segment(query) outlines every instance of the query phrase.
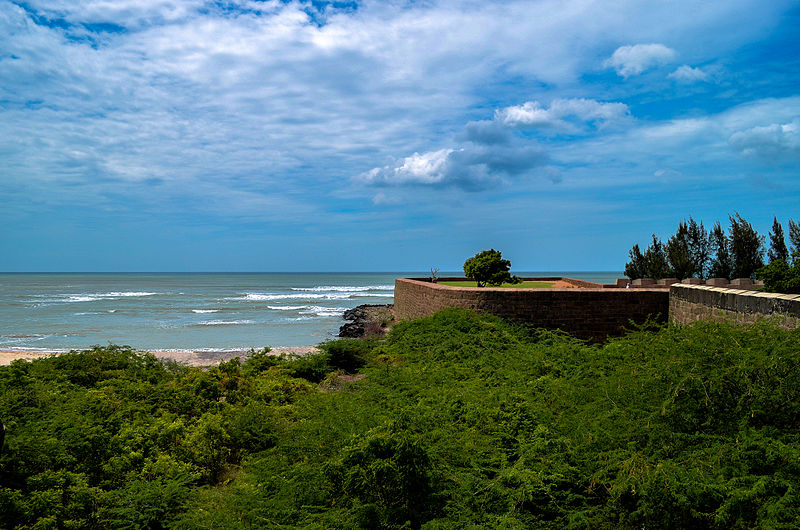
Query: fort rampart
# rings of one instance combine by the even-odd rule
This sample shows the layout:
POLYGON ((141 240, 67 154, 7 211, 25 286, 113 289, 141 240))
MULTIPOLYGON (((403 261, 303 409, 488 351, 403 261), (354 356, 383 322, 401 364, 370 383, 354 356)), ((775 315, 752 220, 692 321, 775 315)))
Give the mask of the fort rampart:
POLYGON ((535 280, 562 280, 576 286, 569 288, 530 289, 457 287, 433 283, 427 278, 399 278, 395 282, 394 305, 396 316, 401 319, 419 318, 449 307, 462 307, 547 329, 559 329, 579 338, 595 341, 623 334, 633 323, 640 324, 651 318, 660 322, 670 321, 681 324, 709 318, 718 320, 729 319, 741 323, 750 323, 765 317, 773 319, 778 325, 788 328, 800 327, 800 295, 788 295, 706 285, 682 284, 628 288, 562 278, 535 278, 535 280))
MULTIPOLYGON (((666 322, 669 305, 669 291, 665 288, 653 288, 621 289, 575 280, 564 279, 577 286, 572 288, 528 289, 502 289, 455 287, 433 283, 427 279, 399 278, 395 282, 394 304, 395 312, 400 319, 419 318, 449 307, 462 307, 547 329, 560 329, 579 338, 594 340, 602 340, 609 336, 621 335, 631 322, 642 323, 649 317, 666 322)), ((536 280, 553 280, 562 278, 536 278, 536 280)))
POLYGON ((777 325, 787 328, 800 328, 800 294, 791 294, 769 293, 731 288, 717 287, 706 285, 689 285, 675 284, 670 287, 669 312, 670 320, 675 323, 684 324, 703 319, 724 320, 732 320, 739 323, 752 323, 762 318, 772 319, 777 325))

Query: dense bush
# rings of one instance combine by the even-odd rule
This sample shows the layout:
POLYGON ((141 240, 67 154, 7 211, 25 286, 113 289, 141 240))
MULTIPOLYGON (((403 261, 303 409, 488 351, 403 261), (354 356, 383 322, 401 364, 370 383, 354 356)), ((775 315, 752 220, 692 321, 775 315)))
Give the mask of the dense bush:
POLYGON ((514 327, 496 318, 450 309, 425 319, 397 324, 386 340, 370 343, 329 343, 321 355, 306 361, 322 370, 361 371, 346 390, 333 392, 291 374, 305 373, 298 359, 270 358, 264 353, 206 371, 159 363, 148 356, 117 347, 90 351, 83 359, 101 364, 81 376, 80 357, 17 363, 0 369, 0 408, 8 425, 7 450, 0 459, 0 519, 8 526, 226 528, 230 527, 343 528, 797 528, 800 524, 800 350, 800 331, 716 323, 635 332, 602 345, 589 345, 560 334, 514 327))

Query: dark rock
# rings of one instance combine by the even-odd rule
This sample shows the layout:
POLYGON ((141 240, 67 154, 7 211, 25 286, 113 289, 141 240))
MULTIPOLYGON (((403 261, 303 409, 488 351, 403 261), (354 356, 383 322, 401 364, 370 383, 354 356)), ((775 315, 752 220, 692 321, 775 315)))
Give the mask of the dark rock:
POLYGON ((339 337, 346 338, 361 338, 377 334, 384 334, 394 320, 393 308, 393 304, 382 305, 364 304, 351 309, 346 310, 343 315, 344 320, 352 321, 341 326, 339 332, 339 337))

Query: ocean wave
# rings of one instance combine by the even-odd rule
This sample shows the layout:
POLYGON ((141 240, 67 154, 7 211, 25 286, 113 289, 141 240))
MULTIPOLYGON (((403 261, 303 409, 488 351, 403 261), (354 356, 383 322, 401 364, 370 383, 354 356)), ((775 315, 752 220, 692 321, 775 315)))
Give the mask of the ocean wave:
POLYGON ((343 308, 330 307, 318 306, 308 306, 303 310, 299 311, 299 314, 304 315, 315 315, 321 317, 336 317, 341 316, 344 312, 343 308))
POLYGON ((285 311, 295 311, 307 308, 308 306, 303 305, 299 306, 279 306, 267 305, 268 309, 274 310, 285 311))
POLYGON ((352 292, 375 291, 379 291, 394 290, 394 285, 371 285, 369 286, 330 286, 302 287, 292 287, 291 290, 296 291, 315 292, 319 291, 328 292, 352 292))
POLYGON ((99 301, 100 300, 112 300, 121 298, 154 296, 160 294, 155 292, 118 292, 95 293, 87 293, 67 294, 59 295, 55 298, 51 295, 34 295, 35 299, 31 300, 27 300, 24 302, 38 304, 69 303, 99 301))
POLYGON ((242 297, 228 299, 232 300, 268 301, 285 300, 347 300, 351 298, 351 294, 347 293, 333 294, 282 294, 260 293, 245 293, 242 297))
POLYGON ((359 293, 352 295, 355 297, 381 297, 390 298, 394 297, 394 293, 359 293))
POLYGON ((200 314, 211 313, 215 313, 219 311, 218 309, 192 309, 191 311, 194 313, 200 314))
POLYGON ((243 319, 245 320, 235 320, 231 321, 217 320, 213 320, 200 322, 192 325, 197 326, 209 326, 232 325, 236 325, 251 324, 256 323, 252 320, 243 319))

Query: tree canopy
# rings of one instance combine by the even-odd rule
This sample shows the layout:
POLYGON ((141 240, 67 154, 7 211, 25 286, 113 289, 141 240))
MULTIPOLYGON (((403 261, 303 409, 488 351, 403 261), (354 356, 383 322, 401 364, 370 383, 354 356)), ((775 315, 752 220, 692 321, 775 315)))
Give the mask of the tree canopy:
POLYGON ((710 277, 734 278, 741 277, 754 277, 756 271, 763 266, 764 246, 764 237, 759 235, 748 221, 742 218, 739 213, 729 216, 730 227, 727 234, 718 221, 708 233, 702 222, 695 221, 691 216, 688 221, 681 221, 675 233, 664 243, 653 233, 651 245, 642 253, 637 243, 629 252, 630 261, 625 265, 625 274, 632 279, 649 277, 656 280, 667 277, 673 277, 679 280, 691 277, 705 278, 710 277))
POLYGON ((478 287, 482 287, 486 285, 500 285, 504 283, 520 283, 522 280, 516 276, 512 276, 509 272, 511 263, 508 259, 503 259, 500 251, 490 249, 478 253, 464 262, 463 269, 466 277, 473 279, 477 282, 478 287))

